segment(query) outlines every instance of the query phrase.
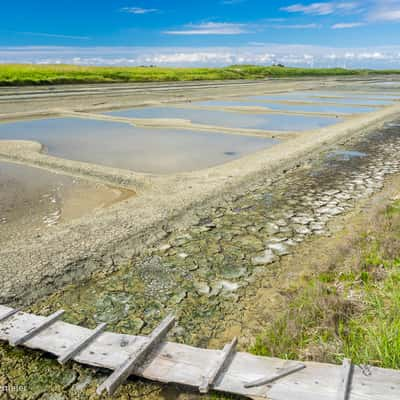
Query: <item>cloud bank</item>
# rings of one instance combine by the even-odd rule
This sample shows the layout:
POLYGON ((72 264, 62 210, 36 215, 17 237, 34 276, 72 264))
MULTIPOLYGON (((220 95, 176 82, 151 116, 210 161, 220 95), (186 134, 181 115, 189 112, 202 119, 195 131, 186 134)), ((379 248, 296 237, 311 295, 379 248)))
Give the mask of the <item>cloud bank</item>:
POLYGON ((66 64, 85 65, 126 66, 150 65, 167 66, 223 66, 235 64, 247 64, 270 65, 274 63, 281 63, 288 66, 307 67, 384 68, 400 68, 400 46, 353 48, 333 48, 318 46, 267 44, 269 43, 252 43, 251 45, 240 47, 203 47, 199 48, 185 47, 0 47, 0 63, 66 64))

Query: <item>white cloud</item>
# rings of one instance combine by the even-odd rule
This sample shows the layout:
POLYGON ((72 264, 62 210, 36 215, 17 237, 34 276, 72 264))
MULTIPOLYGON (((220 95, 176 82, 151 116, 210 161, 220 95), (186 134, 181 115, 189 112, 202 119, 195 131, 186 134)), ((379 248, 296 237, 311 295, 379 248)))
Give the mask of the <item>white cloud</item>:
POLYGON ((309 15, 320 15, 318 16, 328 15, 336 13, 344 13, 356 10, 359 6, 358 2, 319 2, 306 5, 300 3, 291 5, 291 6, 281 8, 281 10, 286 11, 292 13, 301 13, 309 15))
POLYGON ((356 10, 359 10, 360 6, 360 3, 356 2, 340 2, 338 3, 334 3, 335 5, 335 9, 340 12, 352 12, 356 10))
POLYGON ((286 7, 280 9, 291 13, 301 13, 315 15, 327 15, 332 14, 334 10, 332 5, 329 3, 312 3, 314 4, 306 5, 300 4, 296 4, 286 7))
POLYGON ((367 20, 375 22, 393 22, 400 21, 400 0, 369 0, 372 2, 371 6, 367 15, 367 20))
POLYGON ((125 7, 120 10, 123 12, 124 12, 137 15, 142 15, 146 14, 155 13, 159 11, 158 9, 149 8, 133 7, 125 7))
POLYGON ((229 23, 221 23, 207 22, 209 23, 195 24, 191 24, 185 25, 184 29, 177 30, 173 30, 165 31, 164 34, 173 35, 237 35, 242 34, 249 33, 247 24, 229 23))
POLYGON ((268 27, 276 29, 318 29, 322 28, 322 25, 313 23, 309 24, 289 24, 273 25, 269 25, 268 27))
POLYGON ((364 25, 370 22, 396 22, 400 21, 400 0, 365 0, 362 2, 357 0, 355 1, 342 1, 316 2, 309 4, 298 3, 285 7, 281 8, 281 10, 291 13, 301 13, 307 15, 321 16, 334 15, 349 15, 362 14, 364 22, 346 23, 337 23, 332 26, 333 29, 340 29, 351 28, 364 25))
POLYGON ((337 23, 331 26, 332 29, 346 29, 360 27, 365 26, 366 24, 362 22, 353 22, 351 23, 337 23))
POLYGON ((382 22, 393 22, 400 21, 400 5, 398 9, 387 9, 384 7, 382 7, 370 13, 369 18, 371 21, 382 22))

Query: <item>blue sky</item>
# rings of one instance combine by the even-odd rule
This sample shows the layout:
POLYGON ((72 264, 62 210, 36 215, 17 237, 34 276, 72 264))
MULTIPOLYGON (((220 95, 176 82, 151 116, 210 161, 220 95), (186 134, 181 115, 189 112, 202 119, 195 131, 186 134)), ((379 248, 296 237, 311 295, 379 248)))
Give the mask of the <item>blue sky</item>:
POLYGON ((214 0, 191 1, 146 0, 80 1, 68 0, 22 0, 1 4, 0 47, 0 62, 34 62, 38 63, 69 62, 80 64, 132 65, 141 64, 176 65, 220 65, 245 62, 264 64, 283 62, 289 65, 367 67, 400 67, 400 0, 363 0, 322 1, 214 0))

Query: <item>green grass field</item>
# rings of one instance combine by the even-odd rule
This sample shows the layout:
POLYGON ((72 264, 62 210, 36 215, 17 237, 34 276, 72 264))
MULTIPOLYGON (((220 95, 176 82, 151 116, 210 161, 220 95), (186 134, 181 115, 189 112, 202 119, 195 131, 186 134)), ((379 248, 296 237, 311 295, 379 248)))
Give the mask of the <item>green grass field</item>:
POLYGON ((377 217, 374 228, 355 239, 349 248, 343 249, 343 255, 339 254, 337 264, 350 265, 346 270, 342 270, 333 264, 324 272, 319 273, 303 287, 291 294, 291 299, 286 310, 271 323, 263 334, 259 336, 252 350, 254 354, 291 359, 307 359, 323 362, 340 363, 344 357, 350 358, 357 364, 368 364, 386 368, 400 369, 400 321, 398 317, 400 305, 400 201, 396 201, 377 217))
POLYGON ((49 85, 56 84, 101 83, 147 82, 189 81, 212 80, 247 79, 261 79, 269 77, 275 77, 340 76, 377 74, 388 73, 400 73, 400 71, 385 71, 334 69, 319 69, 293 68, 274 66, 267 67, 250 65, 232 66, 221 68, 172 68, 150 67, 90 67, 67 65, 48 65, 0 64, 0 86, 49 85))

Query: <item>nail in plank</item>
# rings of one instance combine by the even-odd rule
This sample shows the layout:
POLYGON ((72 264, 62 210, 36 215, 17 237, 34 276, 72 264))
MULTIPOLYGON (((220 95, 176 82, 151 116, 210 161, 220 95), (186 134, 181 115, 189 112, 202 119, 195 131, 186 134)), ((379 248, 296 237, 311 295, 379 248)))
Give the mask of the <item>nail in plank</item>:
POLYGON ((17 346, 22 344, 29 340, 44 330, 49 327, 54 323, 64 314, 64 310, 60 310, 56 312, 47 317, 41 324, 36 327, 33 328, 29 331, 23 335, 18 338, 10 340, 10 344, 13 346, 17 346))
POLYGON ((105 329, 107 325, 106 323, 101 323, 95 330, 91 331, 89 335, 81 341, 79 343, 73 344, 70 348, 66 350, 64 354, 58 357, 58 362, 63 365, 73 358, 96 339, 105 329))
POLYGON ((353 372, 353 368, 352 361, 349 359, 344 359, 343 362, 341 372, 341 377, 339 387, 337 394, 337 400, 347 400, 349 396, 353 372))
POLYGON ((297 364, 297 365, 286 368, 284 368, 280 369, 277 373, 269 377, 260 378, 260 379, 250 382, 244 384, 245 389, 246 388, 250 388, 264 385, 275 381, 306 368, 307 367, 303 364, 297 364))
POLYGON ((9 311, 5 314, 1 316, 0 317, 0 322, 2 322, 18 313, 19 312, 21 311, 21 308, 17 308, 9 311))
POLYGON ((208 393, 209 389, 212 388, 221 373, 230 363, 235 352, 236 352, 236 348, 238 341, 236 337, 231 341, 233 342, 226 345, 223 349, 221 357, 218 362, 211 371, 208 376, 203 377, 203 381, 199 388, 200 393, 208 393))
POLYGON ((113 394, 116 390, 132 373, 136 369, 144 362, 146 358, 157 345, 162 341, 173 326, 175 322, 175 318, 169 314, 151 334, 148 338, 149 340, 137 350, 120 366, 99 386, 96 392, 100 395, 105 389, 109 394, 113 394))

